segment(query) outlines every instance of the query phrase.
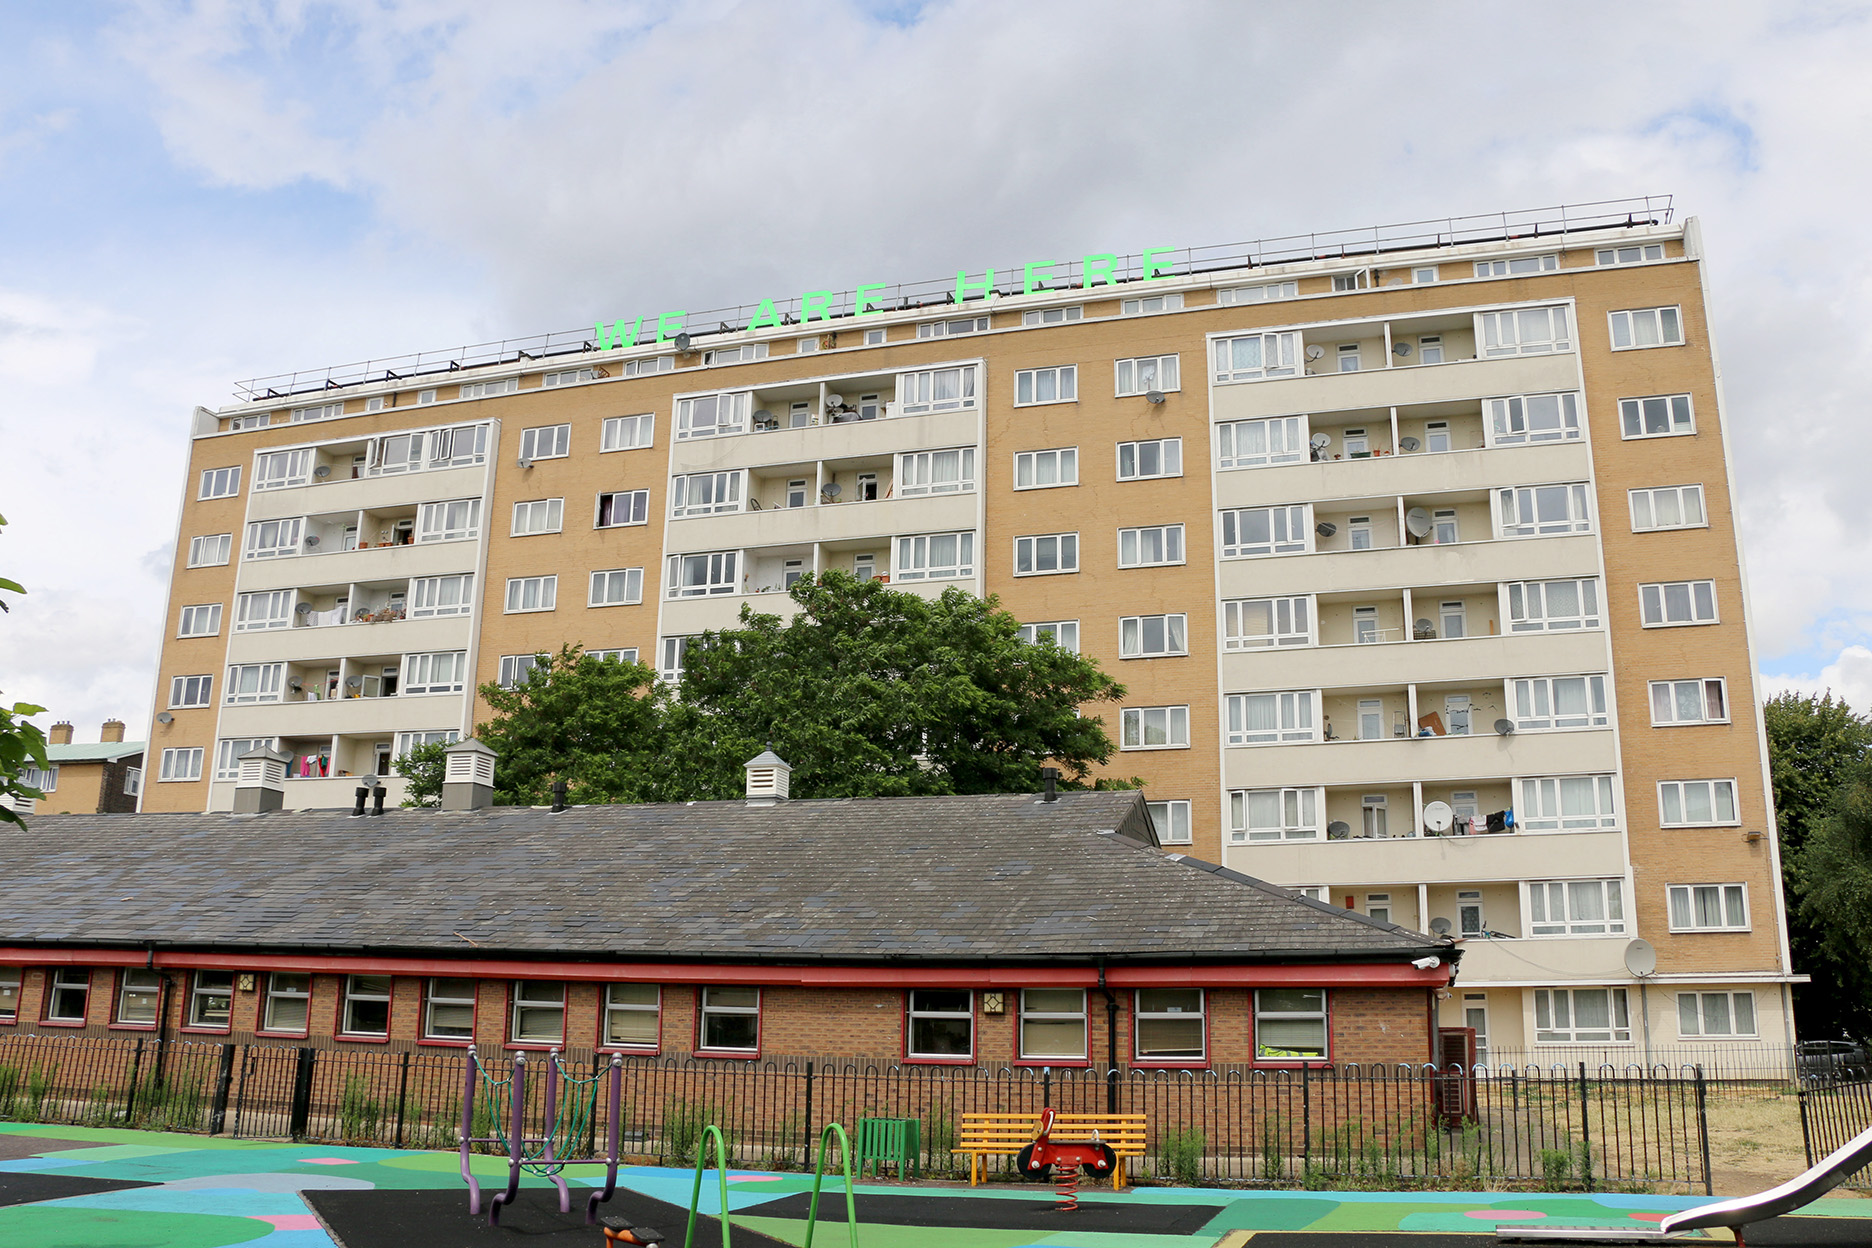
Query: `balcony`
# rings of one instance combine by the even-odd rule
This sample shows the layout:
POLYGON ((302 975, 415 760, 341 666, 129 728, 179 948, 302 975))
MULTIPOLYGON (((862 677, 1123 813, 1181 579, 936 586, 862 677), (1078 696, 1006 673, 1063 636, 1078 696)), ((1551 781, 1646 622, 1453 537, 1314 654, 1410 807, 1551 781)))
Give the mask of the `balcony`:
MULTIPOLYGON (((1466 939, 1462 945, 1461 977, 1464 985, 1472 988, 1484 983, 1549 983, 1559 979, 1602 983, 1629 982, 1631 977, 1623 956, 1636 927, 1629 933, 1615 936, 1524 939, 1466 939)), ((1608 875, 1622 875, 1623 867, 1605 869, 1608 875)), ((1569 867, 1566 874, 1578 874, 1569 867)))
POLYGON ((1281 688, 1328 688, 1398 682, 1428 683, 1467 680, 1500 680, 1537 671, 1577 672, 1606 670, 1609 665, 1607 633, 1575 630, 1447 639, 1397 640, 1372 644, 1269 648, 1225 653, 1221 664, 1224 687, 1237 690, 1281 688))
POLYGON ((1221 471, 1215 475, 1218 508, 1312 501, 1471 491, 1485 484, 1588 479, 1591 472, 1591 449, 1582 442, 1455 450, 1445 453, 1378 454, 1372 457, 1221 471))
POLYGON ((839 458, 888 457, 894 453, 977 444, 980 440, 981 410, 979 405, 957 411, 797 427, 780 427, 770 431, 679 441, 672 447, 671 471, 687 473, 816 461, 835 450, 839 458))
MULTIPOLYGON (((1626 869, 1624 833, 1613 831, 1469 836, 1297 841, 1226 845, 1224 865, 1255 877, 1288 886, 1328 883, 1413 884, 1421 882, 1483 882, 1564 876, 1624 877, 1626 869)), ((1465 959, 1464 975, 1467 979, 1473 971, 1465 959)))
POLYGON ((463 692, 383 697, 346 697, 330 700, 280 702, 224 706, 220 715, 220 734, 233 737, 328 737, 340 735, 390 736, 396 732, 460 727, 463 692))
POLYGON ((1371 587, 1445 583, 1460 584, 1597 576, 1599 572, 1598 537, 1594 533, 1545 538, 1492 540, 1223 560, 1219 567, 1222 598, 1263 597, 1358 590, 1371 587))
POLYGON ((471 540, 380 546, 349 551, 329 550, 322 544, 316 553, 262 560, 242 560, 237 576, 237 587, 243 591, 294 588, 302 585, 362 582, 474 572, 478 559, 478 542, 471 540))
POLYGON ((1214 384, 1211 393, 1211 415, 1214 420, 1237 420, 1300 413, 1466 401, 1489 395, 1549 392, 1582 388, 1577 355, 1571 353, 1476 360, 1460 360, 1428 365, 1378 367, 1351 372, 1333 372, 1249 382, 1214 384))
POLYGON ((1497 736, 1484 722, 1472 736, 1412 736, 1370 740, 1337 740, 1298 744, 1236 747, 1224 749, 1224 786, 1230 788, 1404 784, 1434 776, 1506 778, 1522 775, 1557 775, 1612 772, 1619 767, 1611 729, 1592 729, 1497 736))
POLYGON ((253 491, 249 497, 248 520, 276 519, 322 512, 370 511, 418 502, 483 495, 489 472, 485 464, 412 473, 353 477, 336 475, 299 486, 253 491))
POLYGON ((379 652, 412 653, 466 648, 473 632, 471 615, 371 623, 348 623, 317 627, 296 627, 233 633, 228 640, 228 664, 277 661, 306 662, 379 652))
POLYGON ((743 512, 693 518, 672 523, 669 532, 670 551, 726 549, 755 546, 807 544, 871 539, 886 547, 892 534, 976 528, 980 498, 972 492, 860 502, 816 503, 807 506, 743 512))

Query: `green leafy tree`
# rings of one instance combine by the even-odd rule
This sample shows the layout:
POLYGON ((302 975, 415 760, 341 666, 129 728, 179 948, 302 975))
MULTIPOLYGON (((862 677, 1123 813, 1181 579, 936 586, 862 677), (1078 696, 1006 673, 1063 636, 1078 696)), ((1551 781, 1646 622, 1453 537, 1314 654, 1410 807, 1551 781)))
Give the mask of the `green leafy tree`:
POLYGON ((438 807, 445 775, 447 742, 433 742, 415 747, 394 760, 393 765, 399 774, 408 781, 402 805, 406 807, 438 807))
POLYGON ((489 683, 479 689, 494 715, 476 728, 476 736, 500 756, 495 773, 495 801, 502 804, 542 804, 550 800, 553 781, 566 780, 569 800, 579 804, 644 800, 658 741, 662 702, 652 671, 643 665, 586 655, 578 645, 566 645, 556 654, 538 654, 526 679, 510 689, 489 683))
POLYGON ((1821 946, 1837 976, 1831 1009, 1839 1028, 1864 1040, 1872 1035, 1872 978, 1866 971, 1872 964, 1872 760, 1863 760, 1838 782, 1828 815, 1812 827, 1800 855, 1800 915, 1821 946))
POLYGON ((1829 691, 1824 696, 1786 692, 1766 701, 1764 712, 1785 892, 1790 900, 1789 921, 1790 947, 1794 970, 1811 975, 1814 982, 1794 987, 1796 1017, 1804 1036, 1830 1039, 1849 1029, 1865 1036, 1870 1030, 1853 1006, 1872 998, 1872 975, 1864 960, 1842 960, 1825 924, 1812 916, 1820 912, 1794 902, 1809 893, 1806 883, 1813 866, 1806 850, 1817 829, 1830 819, 1841 784, 1872 756, 1872 719, 1858 715, 1829 691))
POLYGON ((801 580, 789 591, 800 610, 787 622, 743 608, 739 628, 698 636, 688 644, 679 696, 666 707, 662 745, 649 794, 659 800, 730 799, 743 791, 745 761, 769 746, 794 766, 793 792, 801 797, 851 797, 1032 791, 1040 785, 1039 769, 1050 762, 1061 767, 1068 786, 1085 786, 1091 767, 1108 761, 1115 747, 1101 719, 1078 708, 1122 698, 1125 690, 1092 661, 1052 644, 1023 642, 1016 619, 988 601, 951 588, 932 600, 835 571, 801 580))
MULTIPOLYGON (((43 731, 28 721, 28 717, 44 712, 44 707, 22 702, 8 707, 0 703, 0 798, 44 799, 45 793, 23 782, 21 774, 29 768, 46 769, 49 765, 46 753, 47 743, 43 731)), ((0 820, 24 826, 23 818, 7 804, 0 803, 0 820)), ((10 579, 0 578, 0 590, 22 595, 26 592, 22 586, 10 579)), ((10 612, 10 605, 0 598, 0 612, 10 612)), ((4 527, 6 520, 0 515, 0 527, 4 527)))

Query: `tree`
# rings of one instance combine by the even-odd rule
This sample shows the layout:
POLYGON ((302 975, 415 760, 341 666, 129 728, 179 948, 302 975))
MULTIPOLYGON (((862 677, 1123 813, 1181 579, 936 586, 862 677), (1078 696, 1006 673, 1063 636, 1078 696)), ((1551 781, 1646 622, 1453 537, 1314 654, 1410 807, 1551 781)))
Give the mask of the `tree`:
POLYGON ((644 800, 658 739, 661 699, 656 690, 654 673, 644 665, 588 656, 576 645, 565 645, 558 654, 539 654, 526 678, 511 689, 488 683, 479 689, 495 716, 477 727, 476 736, 500 756, 495 773, 495 801, 504 804, 545 804, 555 780, 567 781, 569 801, 584 803, 644 800))
MULTIPOLYGON (((1827 955, 1836 975, 1831 1010, 1840 1028, 1862 1038, 1872 1037, 1872 952, 1872 759, 1863 759, 1838 783, 1828 815, 1812 827, 1801 853, 1800 915, 1827 955)), ((1813 987, 1820 987, 1818 973, 1813 987)))
POLYGON ((438 807, 445 775, 447 743, 438 741, 414 747, 394 760, 393 767, 408 781, 402 805, 406 807, 438 807))
POLYGON ((1047 641, 1023 642, 1017 621, 996 604, 951 588, 932 599, 834 571, 798 581, 789 592, 800 610, 787 622, 743 607, 739 627, 691 639, 678 697, 665 708, 663 743, 650 792, 660 800, 731 798, 743 792, 743 764, 768 747, 794 766, 793 791, 801 797, 849 797, 1034 791, 1040 784, 1039 769, 1050 761, 1062 767, 1067 786, 1085 786, 1090 767, 1107 761, 1115 749, 1101 719, 1078 713, 1081 706, 1120 699, 1125 691, 1092 661, 1047 641))
POLYGON ((1839 947, 1806 904, 1793 904, 1807 895, 1806 882, 1813 867, 1806 850, 1817 829, 1830 818, 1841 784, 1872 755, 1872 719, 1855 715, 1845 701, 1834 699, 1830 691, 1823 695, 1783 693, 1765 702, 1763 714, 1770 759, 1784 891, 1789 900, 1789 940, 1794 969, 1812 976, 1813 983, 1794 986, 1796 1015, 1804 1035, 1829 1038, 1850 1027, 1865 1036, 1870 1029, 1851 1007, 1872 994, 1872 977, 1863 961, 1840 960, 1839 947))
MULTIPOLYGON (((50 768, 46 753, 47 743, 43 731, 28 721, 28 717, 45 712, 45 707, 21 702, 8 707, 0 703, 0 799, 15 797, 42 800, 45 796, 42 790, 22 782, 22 773, 30 767, 42 770, 50 768)), ((24 826, 24 819, 8 804, 0 800, 0 820, 24 826)), ((10 579, 0 578, 0 590, 22 595, 26 592, 22 586, 10 579)), ((10 607, 4 599, 0 599, 0 612, 10 612, 10 607)), ((0 515, 0 527, 4 527, 6 520, 0 515)))

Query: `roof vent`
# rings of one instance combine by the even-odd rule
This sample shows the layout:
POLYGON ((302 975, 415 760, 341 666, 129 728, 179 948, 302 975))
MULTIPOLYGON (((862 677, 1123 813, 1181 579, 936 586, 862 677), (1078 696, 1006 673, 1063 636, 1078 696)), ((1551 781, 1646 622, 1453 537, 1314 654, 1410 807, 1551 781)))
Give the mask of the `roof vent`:
POLYGON ((790 775, 792 767, 768 748, 745 764, 746 776, 746 799, 750 805, 771 805, 788 799, 790 795, 790 775))
POLYGON ((232 811, 236 814, 258 814, 281 810, 284 804, 285 768, 291 757, 267 746, 257 746, 240 755, 232 811))
POLYGON ((445 773, 440 807, 444 810, 477 810, 491 806, 496 752, 471 736, 445 748, 445 773))

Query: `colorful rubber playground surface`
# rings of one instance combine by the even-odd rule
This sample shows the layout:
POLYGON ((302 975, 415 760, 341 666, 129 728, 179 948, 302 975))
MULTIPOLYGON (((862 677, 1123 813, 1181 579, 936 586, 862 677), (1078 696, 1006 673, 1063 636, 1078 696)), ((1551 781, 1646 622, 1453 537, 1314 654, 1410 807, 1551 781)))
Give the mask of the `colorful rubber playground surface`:
MULTIPOLYGON (((244 1141, 122 1130, 0 1123, 0 1244, 12 1248, 207 1248, 261 1242, 264 1248, 604 1248, 600 1230, 582 1225, 582 1189, 602 1185, 601 1166, 572 1170, 573 1213, 563 1216, 546 1181, 530 1178, 498 1229, 470 1217, 457 1154, 244 1141)), ((1504 1223, 1645 1229, 1702 1198, 1620 1194, 1252 1191, 1174 1187, 1081 1190, 1081 1210, 1059 1214, 1047 1186, 863 1183, 856 1189, 861 1248, 1213 1248, 1321 1248, 1342 1242, 1361 1248, 1479 1248, 1504 1223)), ((804 1244, 811 1176, 734 1170, 728 1186, 734 1244, 754 1248, 804 1244)), ((1800 1214, 1749 1228, 1750 1248, 1827 1248, 1872 1244, 1872 1205, 1856 1199, 1822 1199, 1800 1214)), ((621 1167, 618 1195, 602 1210, 655 1226, 681 1246, 694 1172, 652 1167, 621 1167)), ((831 1248, 849 1248, 843 1189, 828 1181, 815 1243, 831 1248)), ((505 1159, 477 1156, 476 1172, 486 1190, 505 1183, 505 1159)), ((719 1224, 709 1216, 697 1224, 696 1244, 714 1248, 722 1242, 719 1224)), ((702 1191, 701 1214, 720 1212, 714 1174, 702 1191)))

